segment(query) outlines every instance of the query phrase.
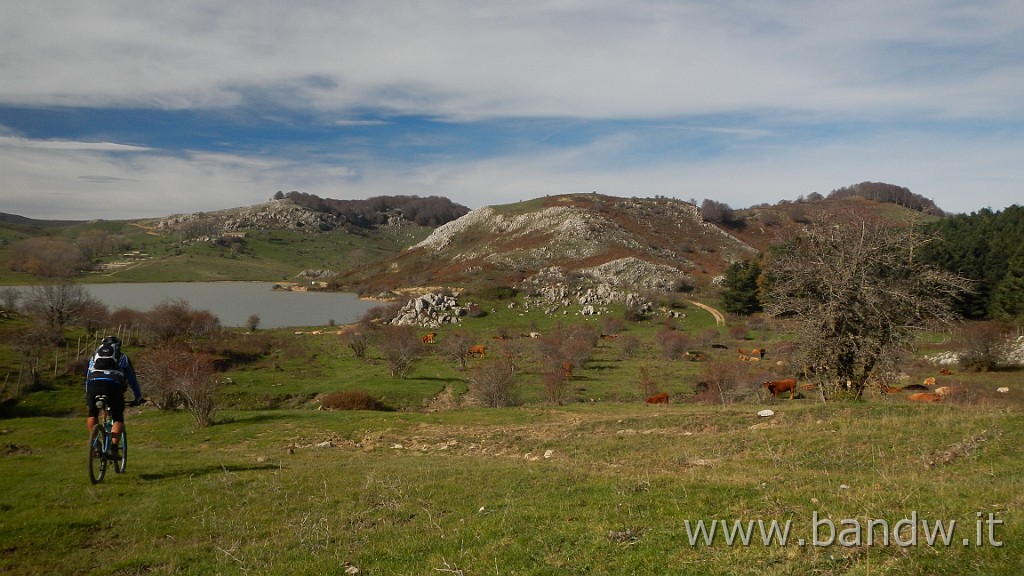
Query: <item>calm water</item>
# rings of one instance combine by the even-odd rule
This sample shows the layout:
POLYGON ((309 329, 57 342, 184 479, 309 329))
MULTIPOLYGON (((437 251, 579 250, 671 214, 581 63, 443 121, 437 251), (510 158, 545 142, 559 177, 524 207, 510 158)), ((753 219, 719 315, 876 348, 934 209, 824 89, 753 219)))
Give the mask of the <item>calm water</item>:
POLYGON ((135 283, 83 285, 92 295, 113 310, 124 307, 145 312, 165 300, 185 300, 194 310, 207 310, 217 316, 225 327, 245 326, 249 317, 255 313, 260 319, 259 328, 322 326, 333 321, 338 324, 346 324, 358 321, 365 312, 377 304, 360 300, 356 295, 348 293, 302 292, 273 291, 273 283, 253 282, 201 282, 197 283, 135 283))

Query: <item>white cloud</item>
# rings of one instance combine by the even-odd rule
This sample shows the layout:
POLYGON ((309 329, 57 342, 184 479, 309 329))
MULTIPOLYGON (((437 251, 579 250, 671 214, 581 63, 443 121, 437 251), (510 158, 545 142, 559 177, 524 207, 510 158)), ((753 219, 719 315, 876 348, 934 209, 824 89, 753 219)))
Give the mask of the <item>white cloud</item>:
POLYGON ((469 206, 518 201, 549 193, 589 191, 638 196, 715 197, 737 207, 831 189, 864 180, 889 181, 934 199, 944 209, 961 211, 1020 202, 1024 151, 1024 4, 1015 0, 808 2, 773 0, 754 2, 561 0, 410 2, 304 0, 232 2, 217 0, 36 1, 4 3, 0 24, 4 47, 0 63, 0 107, 119 107, 274 112, 286 109, 317 112, 324 126, 362 131, 355 138, 372 139, 372 128, 395 128, 376 116, 397 113, 462 122, 511 118, 648 123, 650 131, 684 131, 716 138, 721 147, 673 154, 656 150, 662 140, 629 127, 556 145, 557 129, 531 149, 498 150, 479 160, 449 150, 444 132, 395 133, 382 145, 436 147, 436 157, 386 161, 356 147, 320 164, 300 153, 301 143, 265 144, 260 151, 223 153, 92 141, 0 134, 3 210, 35 217, 88 217, 96 196, 116 198, 117 218, 222 208, 262 201, 278 190, 298 190, 339 198, 392 194, 444 195, 469 206))
POLYGON ((1023 88, 1019 82, 1024 5, 1010 0, 961 4, 937 0, 801 3, 781 0, 742 4, 695 2, 598 2, 432 3, 223 1, 59 3, 41 1, 10 6, 0 28, 6 44, 0 102, 101 105, 111 102, 173 107, 227 106, 245 99, 249 89, 280 89, 297 103, 334 111, 367 106, 463 118, 517 116, 654 117, 750 109, 792 109, 844 115, 898 113, 1020 115, 1023 88))

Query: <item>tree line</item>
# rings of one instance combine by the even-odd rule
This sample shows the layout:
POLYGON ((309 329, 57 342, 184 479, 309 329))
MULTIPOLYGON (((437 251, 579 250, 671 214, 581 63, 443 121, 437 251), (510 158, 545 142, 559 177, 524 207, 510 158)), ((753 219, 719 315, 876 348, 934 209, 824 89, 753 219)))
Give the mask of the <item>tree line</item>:
POLYGON ((351 225, 362 228, 371 228, 387 224, 394 215, 424 227, 436 227, 458 218, 469 212, 467 207, 454 203, 447 198, 435 196, 424 197, 414 196, 381 196, 358 200, 348 200, 324 198, 311 194, 293 191, 286 194, 280 191, 275 194, 274 199, 288 199, 300 206, 317 211, 340 215, 351 225))
MULTIPOLYGON (((908 260, 907 266, 922 266, 959 276, 969 284, 952 299, 952 309, 960 317, 971 320, 985 320, 1018 321, 1024 318, 1024 207, 1014 205, 1002 211, 983 210, 969 215, 954 215, 923 225, 915 232, 922 240, 916 244, 912 262, 908 260)), ((759 259, 734 262, 725 271, 722 296, 724 308, 730 313, 747 315, 762 311, 767 297, 763 280, 765 257, 759 259)))

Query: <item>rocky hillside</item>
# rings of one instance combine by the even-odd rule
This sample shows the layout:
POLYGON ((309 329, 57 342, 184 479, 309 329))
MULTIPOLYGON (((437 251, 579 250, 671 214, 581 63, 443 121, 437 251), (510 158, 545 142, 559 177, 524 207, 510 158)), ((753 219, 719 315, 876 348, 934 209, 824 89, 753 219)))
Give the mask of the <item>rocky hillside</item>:
POLYGON ((153 225, 158 232, 195 232, 212 236, 237 231, 259 229, 283 229, 315 232, 338 229, 345 221, 339 216, 302 207, 289 200, 273 200, 268 202, 242 207, 210 212, 171 215, 156 221, 153 225))
POLYGON ((812 224, 822 212, 891 218, 912 218, 911 210, 860 198, 840 198, 765 206, 736 212, 727 223, 707 222, 699 207, 688 202, 666 198, 621 198, 588 193, 547 197, 517 204, 483 207, 438 228, 427 238, 386 263, 340 275, 335 280, 340 287, 374 293, 417 286, 462 286, 503 285, 529 290, 561 283, 576 289, 585 284, 590 290, 610 287, 623 292, 672 291, 712 286, 730 263, 751 258, 801 226, 812 224))

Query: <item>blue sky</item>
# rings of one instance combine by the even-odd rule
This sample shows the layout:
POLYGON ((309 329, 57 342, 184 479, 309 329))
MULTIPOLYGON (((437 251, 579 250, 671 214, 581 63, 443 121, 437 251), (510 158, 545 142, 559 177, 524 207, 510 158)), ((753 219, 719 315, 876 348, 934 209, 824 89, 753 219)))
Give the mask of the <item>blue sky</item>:
POLYGON ((855 2, 650 0, 442 1, 216 0, 93 2, 0 0, 0 211, 38 218, 136 218, 226 208, 266 201, 279 189, 345 199, 395 194, 439 195, 473 208, 571 192, 718 200, 736 208, 828 191, 866 180, 903 185, 954 213, 1024 204, 1024 3, 1011 1, 867 0, 855 2))

